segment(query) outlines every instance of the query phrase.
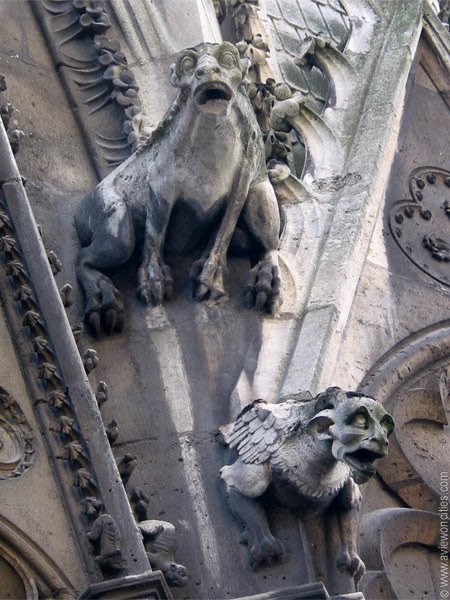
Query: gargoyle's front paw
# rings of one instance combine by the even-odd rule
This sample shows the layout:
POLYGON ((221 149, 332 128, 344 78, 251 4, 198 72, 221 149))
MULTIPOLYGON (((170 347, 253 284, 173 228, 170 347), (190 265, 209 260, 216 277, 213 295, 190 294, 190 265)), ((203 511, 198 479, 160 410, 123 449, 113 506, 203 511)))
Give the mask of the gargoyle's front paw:
POLYGON ((346 571, 354 578, 356 585, 360 582, 364 575, 366 571, 364 563, 356 553, 351 553, 344 549, 339 555, 336 562, 336 565, 340 572, 344 572, 346 571))
POLYGON ((123 330, 125 321, 124 312, 124 304, 122 298, 122 294, 116 289, 108 278, 102 277, 97 283, 98 291, 92 297, 88 298, 84 319, 95 336, 99 335, 102 329, 108 334, 119 333, 123 330))
POLYGON ((252 570, 256 570, 263 565, 268 565, 277 560, 283 561, 286 555, 285 548, 281 541, 270 534, 266 534, 266 535, 255 540, 253 542, 249 547, 250 559, 250 563, 252 570))
POLYGON ((259 310, 265 309, 272 313, 276 312, 277 309, 281 303, 280 293, 281 281, 278 266, 273 264, 269 258, 262 260, 248 272, 244 287, 244 302, 246 307, 250 308, 254 307, 259 310))
POLYGON ((138 297, 144 304, 157 306, 162 304, 164 299, 171 300, 173 293, 173 280, 170 267, 165 264, 152 265, 148 268, 142 267, 139 274, 139 285, 137 293, 138 297))
POLYGON ((192 290, 194 298, 199 301, 208 300, 219 301, 227 296, 224 286, 225 266, 218 265, 211 261, 200 259, 193 263, 190 273, 190 277, 192 282, 192 290))

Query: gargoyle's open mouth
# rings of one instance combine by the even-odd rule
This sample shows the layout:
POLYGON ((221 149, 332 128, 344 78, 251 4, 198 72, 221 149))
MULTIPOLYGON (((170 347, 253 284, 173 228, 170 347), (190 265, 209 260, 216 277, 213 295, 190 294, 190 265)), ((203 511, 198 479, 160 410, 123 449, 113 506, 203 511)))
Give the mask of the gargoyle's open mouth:
POLYGON ((218 114, 225 110, 232 96, 231 89, 225 83, 217 81, 211 81, 201 84, 195 91, 194 96, 197 104, 202 111, 218 114))
POLYGON ((350 467, 354 480, 359 484, 367 482, 376 471, 375 467, 373 464, 374 461, 383 457, 386 454, 382 452, 378 452, 362 448, 354 452, 347 453, 343 456, 345 461, 350 467))

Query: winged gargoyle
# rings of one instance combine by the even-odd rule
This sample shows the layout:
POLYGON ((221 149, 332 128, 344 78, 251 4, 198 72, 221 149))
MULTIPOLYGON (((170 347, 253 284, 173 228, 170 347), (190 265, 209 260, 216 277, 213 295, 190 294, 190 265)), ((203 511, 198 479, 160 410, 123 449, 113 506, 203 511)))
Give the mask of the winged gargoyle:
POLYGON ((227 500, 231 512, 245 526, 244 539, 248 546, 252 568, 284 557, 285 551, 282 543, 272 535, 260 498, 270 490, 280 503, 292 509, 304 520, 325 512, 332 505, 338 513, 341 547, 337 562, 339 569, 350 573, 358 583, 366 570, 356 550, 355 514, 359 508, 361 499, 358 484, 367 482, 375 472, 373 462, 387 454, 388 438, 394 427, 393 419, 376 400, 359 393, 345 391, 333 386, 306 403, 294 399, 272 405, 259 399, 243 409, 235 422, 221 428, 224 443, 237 451, 238 456, 233 464, 222 467, 220 475, 225 484, 227 500))

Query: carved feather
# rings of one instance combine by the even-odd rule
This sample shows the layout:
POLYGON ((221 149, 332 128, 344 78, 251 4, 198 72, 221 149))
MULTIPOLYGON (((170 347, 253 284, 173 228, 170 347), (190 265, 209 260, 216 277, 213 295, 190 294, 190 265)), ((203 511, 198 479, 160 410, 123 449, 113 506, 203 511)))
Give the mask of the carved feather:
POLYGON ((257 400, 243 410, 231 428, 222 431, 225 443, 231 448, 236 449, 243 462, 261 464, 270 459, 290 436, 300 426, 300 412, 296 403, 269 404, 261 400, 257 400))

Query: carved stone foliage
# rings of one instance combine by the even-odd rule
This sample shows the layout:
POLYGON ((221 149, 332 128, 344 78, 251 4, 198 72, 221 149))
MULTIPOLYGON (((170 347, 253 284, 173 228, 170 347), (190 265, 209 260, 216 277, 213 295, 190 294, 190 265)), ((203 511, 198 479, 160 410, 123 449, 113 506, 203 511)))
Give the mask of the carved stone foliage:
POLYGON ((450 172, 443 169, 430 167, 420 167, 411 173, 409 186, 412 199, 396 202, 391 208, 389 218, 389 226, 395 241, 406 256, 425 273, 443 284, 449 286, 450 280, 450 172))
POLYGON ((146 124, 138 96, 138 86, 118 41, 108 33, 112 25, 106 0, 46 0, 33 3, 33 8, 40 19, 48 36, 59 71, 71 99, 78 107, 82 116, 81 123, 85 130, 87 140, 91 143, 93 157, 100 175, 104 175, 128 157, 149 135, 150 131, 146 124))
MULTIPOLYGON (((68 509, 80 538, 85 537, 86 562, 90 571, 95 571, 89 563, 89 543, 86 535, 92 521, 103 512, 104 507, 89 450, 81 430, 70 393, 64 381, 55 349, 53 345, 30 271, 30 262, 37 258, 23 251, 22 240, 18 233, 26 220, 21 213, 22 219, 17 226, 18 215, 26 204, 27 198, 9 149, 5 147, 6 137, 4 132, 0 131, 1 152, 4 157, 6 167, 2 175, 5 179, 0 188, 0 259, 1 299, 7 317, 19 341, 21 356, 27 365, 25 374, 34 402, 36 417, 48 442, 50 452, 54 459, 55 470, 65 494, 68 509)), ((0 480, 6 470, 10 476, 18 475, 31 465, 34 452, 34 442, 31 430, 21 410, 4 390, 0 387, 0 480)), ((47 271, 41 267, 39 274, 49 287, 54 285, 53 277, 62 267, 54 252, 46 258, 39 241, 37 229, 32 221, 27 226, 28 242, 31 237, 30 229, 37 242, 36 253, 42 252, 38 259, 48 260, 47 271)), ((92 360, 97 356, 91 352, 88 357, 92 360)), ((104 562, 98 561, 102 568, 104 562)))
POLYGON ((172 68, 172 84, 179 89, 174 103, 146 145, 102 182, 79 206, 75 218, 76 229, 83 248, 79 255, 77 275, 86 296, 86 320, 96 335, 102 328, 108 333, 122 330, 124 325, 124 304, 120 293, 102 271, 120 266, 132 256, 138 236, 134 234, 146 225, 139 276, 138 297, 146 304, 158 305, 171 298, 173 291, 172 272, 164 257, 165 253, 182 254, 203 253, 193 264, 190 272, 193 294, 197 300, 217 302, 226 297, 225 282, 227 267, 227 254, 239 220, 244 224, 239 248, 252 252, 253 265, 244 283, 244 301, 246 306, 277 313, 280 302, 280 279, 278 271, 278 252, 280 225, 279 206, 266 172, 263 140, 253 110, 243 89, 246 69, 234 44, 225 42, 221 44, 202 44, 179 54, 172 68))
POLYGON ((356 552, 356 534, 354 518, 362 499, 356 483, 366 483, 375 472, 373 462, 387 454, 388 438, 394 427, 392 418, 377 401, 359 394, 344 391, 339 388, 330 388, 310 401, 289 400, 278 404, 270 404, 258 399, 243 410, 234 423, 221 429, 225 444, 238 452, 238 459, 233 464, 222 467, 220 474, 225 484, 227 502, 232 513, 244 526, 243 539, 248 546, 252 568, 284 557, 285 552, 282 542, 272 535, 266 516, 257 500, 269 491, 281 504, 297 511, 303 520, 324 513, 332 504, 338 515, 340 535, 340 551, 336 563, 339 569, 348 572, 358 583, 364 574, 364 565, 356 552))
POLYGON ((35 456, 35 446, 34 435, 28 422, 19 405, 13 399, 4 388, 0 387, 0 480, 10 477, 17 477, 24 473, 33 463, 35 456))
MULTIPOLYGON (((24 135, 23 131, 20 130, 18 122, 15 117, 16 110, 11 103, 8 102, 0 105, 0 117, 6 130, 11 148, 15 155, 18 151, 20 142, 24 135)), ((0 92, 4 92, 7 88, 6 79, 4 75, 0 73, 0 92)))

